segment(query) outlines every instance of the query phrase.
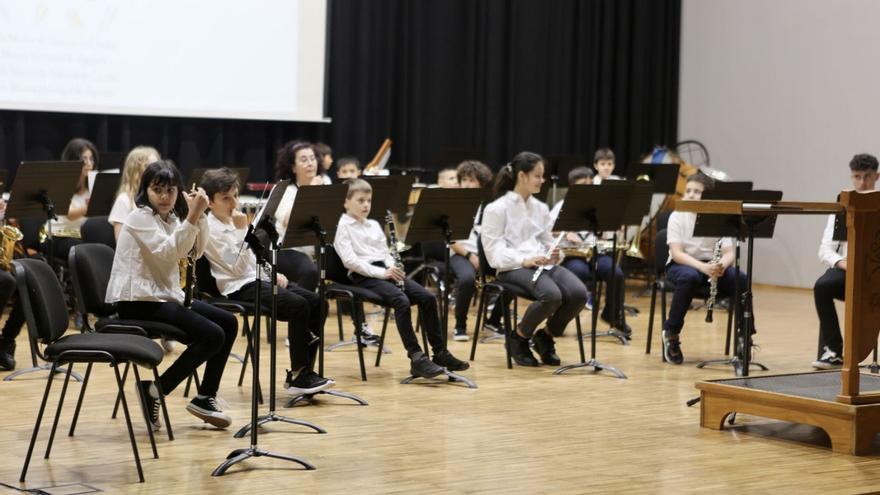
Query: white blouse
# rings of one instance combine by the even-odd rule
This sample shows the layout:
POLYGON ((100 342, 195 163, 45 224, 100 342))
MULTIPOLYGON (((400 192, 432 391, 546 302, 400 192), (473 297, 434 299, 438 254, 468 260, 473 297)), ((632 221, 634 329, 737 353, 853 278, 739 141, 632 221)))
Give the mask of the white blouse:
MULTIPOLYGON (((209 240, 206 246, 205 255, 210 262, 211 272, 215 279, 220 293, 226 296, 239 290, 246 285, 255 280, 256 268, 256 258, 248 247, 242 245, 248 228, 236 229, 234 224, 222 222, 212 214, 208 214, 209 240)), ((264 270, 261 274, 261 279, 269 281, 269 276, 264 270)))
POLYGON ((386 268, 395 265, 388 249, 386 236, 382 228, 377 221, 371 219, 361 222, 346 213, 341 215, 334 240, 334 248, 344 265, 349 271, 373 278, 383 278, 386 268), (381 262, 385 268, 379 267, 372 264, 374 262, 381 262))
MULTIPOLYGON (((87 219, 84 215, 76 220, 71 220, 65 215, 57 215, 57 220, 50 220, 53 234, 57 234, 63 232, 79 232, 81 226, 87 219)), ((81 208, 87 205, 90 194, 87 190, 86 192, 75 194, 71 197, 70 205, 71 208, 81 208)))
POLYGON ((180 286, 179 259, 186 257, 195 244, 197 259, 204 253, 209 236, 207 219, 203 216, 196 226, 185 220, 181 222, 172 212, 166 222, 149 207, 144 206, 135 210, 127 217, 119 236, 105 302, 112 303, 123 301, 151 301, 184 303, 184 293, 180 286))
POLYGON ((123 224, 128 216, 135 208, 133 199, 126 193, 122 193, 117 195, 108 218, 108 222, 111 224, 123 224))
POLYGON ((546 256, 554 241, 550 231, 552 224, 547 205, 531 196, 526 200, 512 190, 487 206, 483 217, 481 238, 489 265, 501 272, 514 270, 522 267, 522 263, 525 259, 537 256, 546 256))

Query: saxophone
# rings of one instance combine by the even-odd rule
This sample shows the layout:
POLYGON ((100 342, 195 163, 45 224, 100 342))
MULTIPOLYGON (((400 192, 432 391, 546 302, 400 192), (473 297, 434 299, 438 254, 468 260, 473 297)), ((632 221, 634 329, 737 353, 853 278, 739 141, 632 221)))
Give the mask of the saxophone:
POLYGON ((0 227, 0 269, 7 271, 12 271, 12 261, 16 252, 17 243, 23 239, 23 235, 21 230, 12 225, 8 224, 0 227))
MULTIPOLYGON (((718 288, 718 277, 710 277, 709 281, 710 283, 710 290, 706 305, 707 309, 705 321, 709 323, 713 322, 713 311, 716 299, 718 288)), ((713 257, 709 264, 716 264, 720 262, 721 256, 722 239, 719 239, 714 246, 713 257)))
MULTIPOLYGON (((389 251, 395 263, 395 267, 404 272, 404 265, 401 258, 395 227, 391 210, 387 210, 385 218, 386 224, 388 227, 389 235, 389 251)), ((396 282, 397 287, 401 290, 404 290, 404 281, 401 280, 396 282)))

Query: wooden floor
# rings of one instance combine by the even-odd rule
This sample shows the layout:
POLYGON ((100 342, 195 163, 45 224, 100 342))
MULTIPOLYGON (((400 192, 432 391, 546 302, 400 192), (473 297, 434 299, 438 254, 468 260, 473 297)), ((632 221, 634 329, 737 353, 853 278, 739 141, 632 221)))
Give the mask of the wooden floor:
MULTIPOLYGON (((371 403, 365 408, 344 400, 328 399, 314 406, 278 410, 282 414, 315 422, 329 431, 324 436, 296 426, 275 423, 263 428, 259 446, 277 452, 301 456, 317 466, 315 471, 301 471, 295 465, 265 458, 247 461, 218 479, 209 475, 231 450, 247 446, 249 442, 202 425, 186 412, 181 386, 169 399, 176 440, 158 437, 160 459, 152 459, 142 421, 135 425, 147 483, 138 484, 123 419, 109 420, 114 388, 110 369, 97 368, 75 438, 66 436, 74 401, 69 397, 50 461, 41 458, 49 428, 44 426, 26 485, 17 482, 45 379, 42 373, 0 384, 0 453, 0 482, 22 489, 82 483, 110 493, 544 493, 678 493, 682 492, 745 493, 862 493, 880 488, 880 444, 873 455, 859 458, 831 453, 825 433, 814 428, 741 415, 733 429, 719 432, 699 428, 699 407, 687 408, 684 401, 696 396, 695 380, 732 376, 731 368, 695 369, 698 360, 722 357, 725 312, 716 313, 716 324, 705 324, 702 310, 691 314, 681 339, 686 363, 680 367, 660 363, 658 331, 653 355, 644 355, 649 297, 628 300, 643 312, 630 320, 636 335, 628 348, 606 339, 598 345, 598 359, 627 373, 627 381, 583 371, 555 377, 550 367, 506 370, 500 342, 482 343, 467 375, 479 383, 478 391, 449 385, 399 384, 409 369, 397 335, 392 333, 392 353, 384 358, 381 368, 368 367, 369 382, 360 382, 354 348, 327 353, 327 374, 336 378, 337 388, 361 395, 371 403)), ((756 293, 758 359, 776 372, 806 371, 815 356, 817 325, 810 291, 758 287, 756 293)), ((239 365, 231 360, 220 391, 237 428, 248 421, 250 386, 236 387, 239 365)), ((573 324, 557 346, 564 362, 577 360, 573 324)), ((451 351, 466 358, 470 343, 449 342, 451 351)), ((20 339, 17 357, 21 366, 28 358, 26 342, 20 339)), ((329 319, 327 335, 335 337, 335 319, 329 319)), ((242 351, 245 343, 240 337, 235 350, 242 351)), ((81 491, 68 486, 63 493, 81 491)))

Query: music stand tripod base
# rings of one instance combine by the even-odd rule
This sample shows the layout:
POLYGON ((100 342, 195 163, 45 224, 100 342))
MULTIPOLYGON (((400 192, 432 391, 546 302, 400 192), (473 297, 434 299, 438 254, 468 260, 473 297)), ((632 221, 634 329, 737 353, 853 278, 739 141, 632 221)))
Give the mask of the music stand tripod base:
POLYGON ((301 403, 312 404, 316 401, 315 396, 322 394, 349 399, 356 402, 361 406, 365 406, 369 405, 367 401, 352 393, 348 392, 332 390, 322 390, 312 394, 303 394, 293 397, 283 407, 288 408, 296 406, 301 403))
MULTIPOLYGON (((743 361, 737 356, 727 359, 722 359, 702 361, 696 365, 697 368, 702 369, 707 366, 716 365, 729 365, 734 367, 736 376, 740 377, 743 376, 743 361)), ((750 367, 756 367, 761 371, 767 371, 770 369, 758 362, 750 361, 749 364, 750 367)))
MULTIPOLYGON (((447 378, 446 382, 435 378, 424 378, 432 383, 442 384, 443 383, 461 383, 470 389, 477 389, 478 387, 474 381, 450 371, 446 370, 444 373, 447 378)), ((400 382, 402 384, 408 384, 413 383, 416 379, 421 378, 413 375, 409 375, 400 382)))
POLYGON ((610 330, 596 334, 596 338, 603 337, 611 337, 615 338, 624 346, 629 346, 630 342, 626 335, 622 332, 616 329, 612 328, 610 330))
POLYGON ((230 453, 225 461, 212 472, 213 477, 221 476, 232 466, 249 458, 254 457, 267 457, 290 461, 300 464, 307 470, 316 470, 315 466, 300 458, 282 454, 278 454, 254 447, 234 450, 230 453))
MULTIPOLYGON (((271 422, 281 422, 304 426, 313 429, 317 433, 323 434, 328 433, 324 429, 310 422, 293 418, 289 418, 279 415, 274 412, 261 416, 257 420, 257 426, 259 427, 271 422)), ((252 424, 248 423, 241 428, 234 434, 234 438, 243 438, 250 432, 252 424)))
POLYGON ((586 367, 592 367, 594 372, 597 373, 604 370, 609 372, 621 379, 627 379, 628 377, 622 372, 616 368, 602 364, 602 363, 595 359, 590 359, 589 361, 581 363, 576 363, 563 366, 557 369, 552 373, 555 375, 560 375, 570 370, 586 367))

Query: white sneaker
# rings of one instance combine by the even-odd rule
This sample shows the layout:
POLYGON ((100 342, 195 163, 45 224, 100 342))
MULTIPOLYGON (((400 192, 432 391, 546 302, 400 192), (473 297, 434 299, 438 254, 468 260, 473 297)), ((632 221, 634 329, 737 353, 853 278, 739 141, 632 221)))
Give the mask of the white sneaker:
POLYGON ((165 353, 169 353, 173 352, 175 348, 174 341, 172 340, 168 340, 164 338, 161 338, 160 341, 161 346, 163 349, 165 353))
POLYGON ((285 347, 289 348, 290 347, 289 338, 285 338, 285 347))
POLYGON ((469 337, 465 328, 456 328, 453 335, 453 341, 460 341, 464 342, 469 341, 469 337))
POLYGON ((830 350, 827 346, 824 346, 824 353, 820 358, 812 363, 813 368, 821 370, 825 370, 838 369, 842 367, 843 361, 842 357, 835 352, 830 350))

